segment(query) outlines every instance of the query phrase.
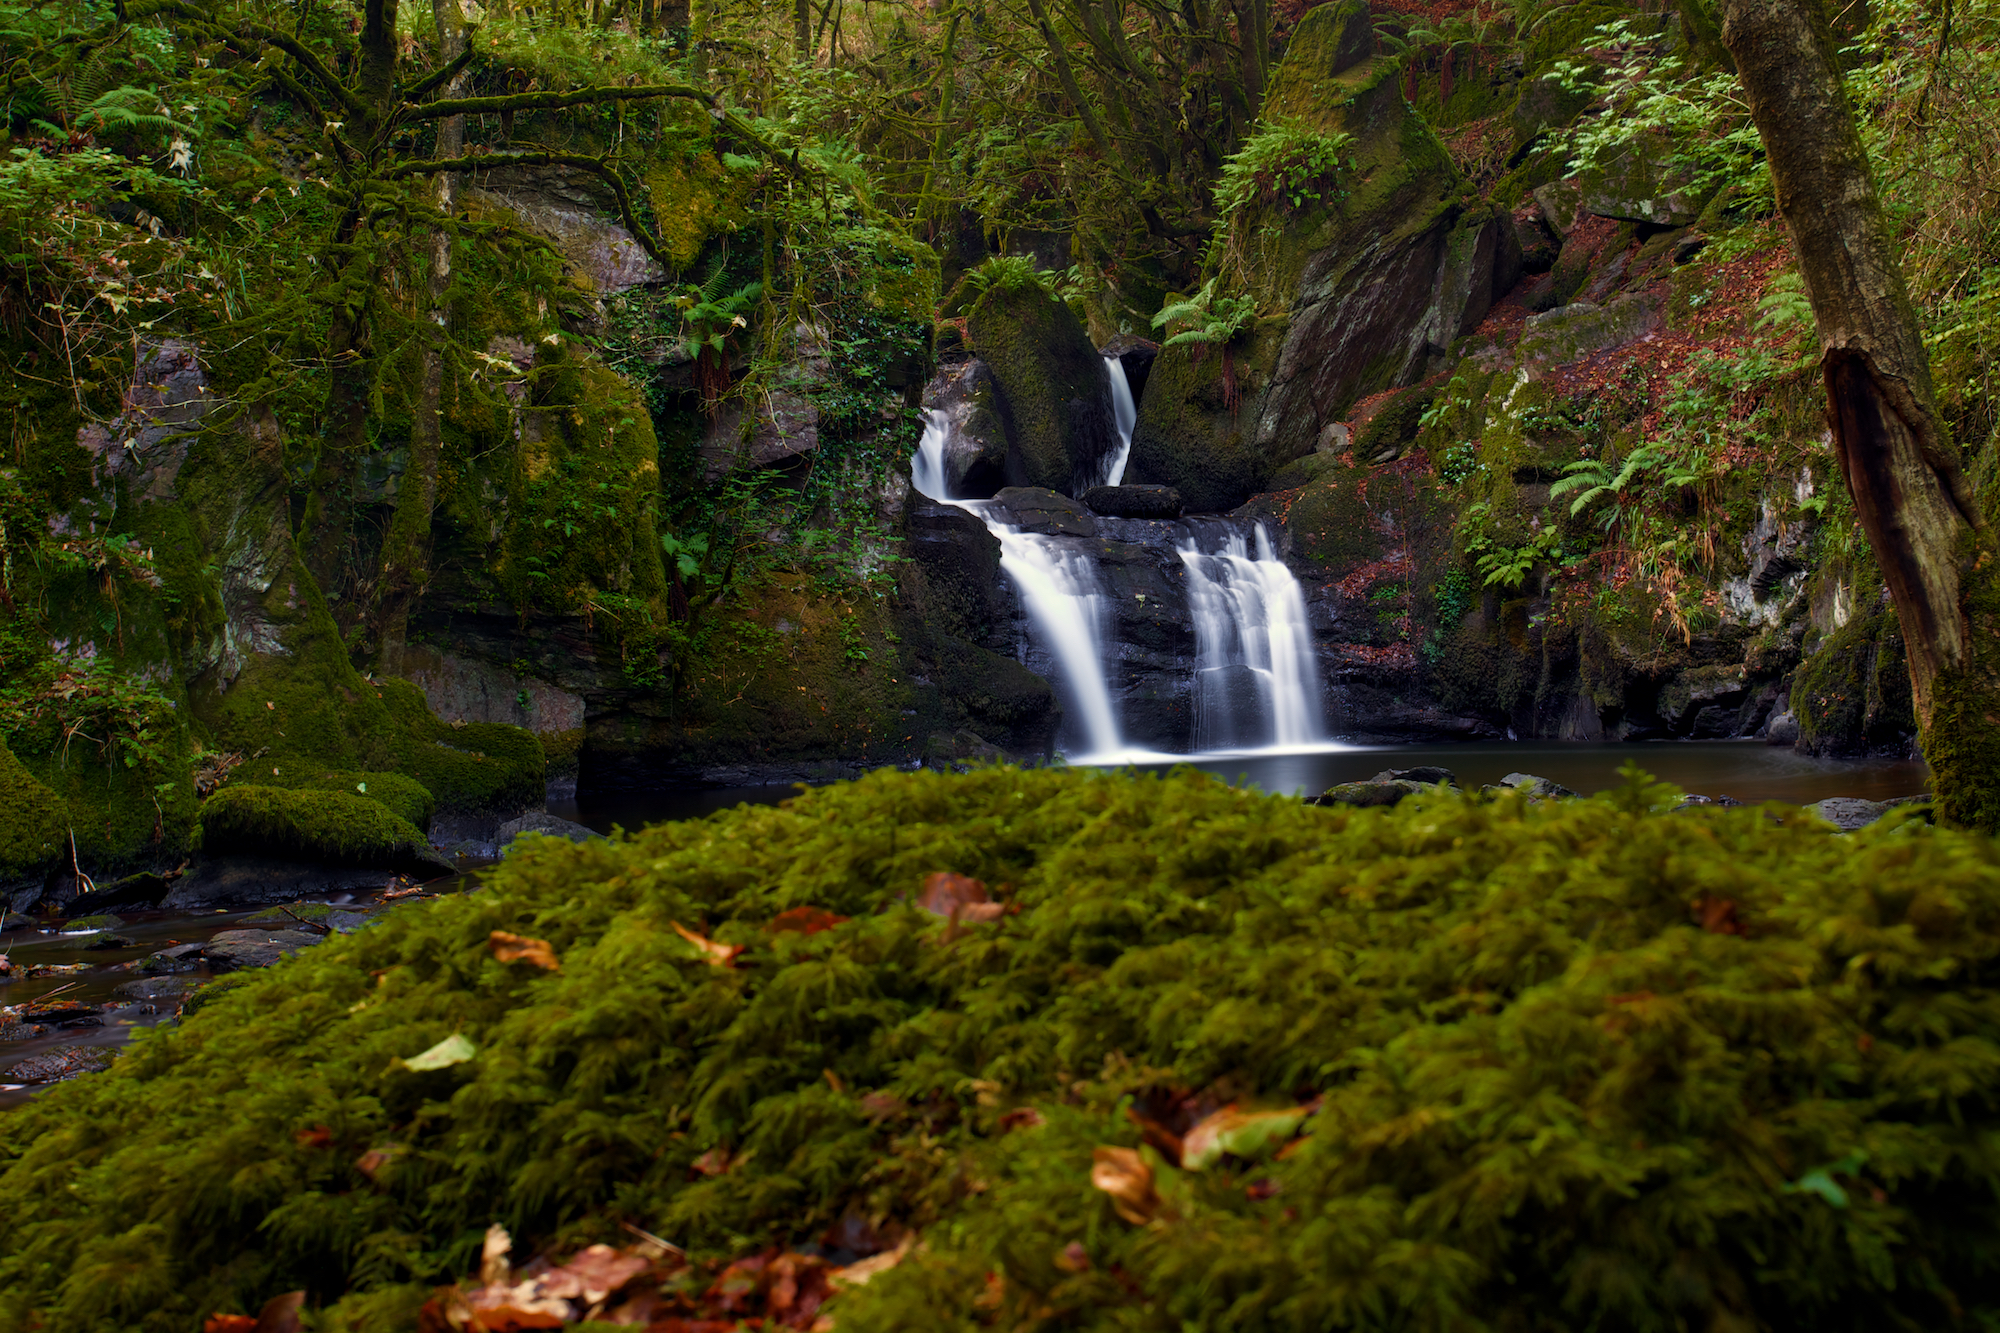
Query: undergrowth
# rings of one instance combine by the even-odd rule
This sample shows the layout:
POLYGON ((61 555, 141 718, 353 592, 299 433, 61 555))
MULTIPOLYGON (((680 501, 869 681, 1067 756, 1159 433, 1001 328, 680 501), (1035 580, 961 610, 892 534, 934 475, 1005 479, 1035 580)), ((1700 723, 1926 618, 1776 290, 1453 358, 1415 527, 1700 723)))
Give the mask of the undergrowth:
POLYGON ((181 1026, 144 1033, 109 1073, 60 1086, 0 1121, 0 1328, 175 1329, 303 1287, 318 1327, 409 1327, 428 1286, 474 1270, 487 1226, 506 1225, 522 1253, 625 1240, 627 1222, 712 1258, 814 1240, 843 1219, 922 1236, 910 1258, 831 1307, 841 1330, 973 1326, 1104 1328, 1931 1327, 1992 1321, 1998 1004, 1986 981, 2000 937, 2000 860, 1991 841, 1896 818, 1847 837, 1783 807, 1662 814, 1679 796, 1636 773, 1603 798, 1538 807, 1434 793, 1389 810, 1322 809, 1230 788, 1189 770, 1148 777, 998 768, 955 777, 895 773, 598 843, 529 840, 480 891, 411 906, 224 991, 181 1026), (1153 1219, 1135 1227, 1091 1184, 1094 1147, 1140 1145, 1134 1117, 1225 1104, 1309 1107, 1302 1138, 1270 1159, 1181 1171, 1146 1147, 1161 1197, 1153 1219), (1009 909, 971 926, 927 914, 910 899, 941 868, 981 878, 1009 909), (495 960, 493 930, 546 939, 560 969, 495 960), (403 1063, 457 1034, 473 1056, 419 1073, 403 1063), (746 947, 731 966, 714 966, 676 927, 746 947), (815 933, 784 929, 808 905, 847 919, 815 933))

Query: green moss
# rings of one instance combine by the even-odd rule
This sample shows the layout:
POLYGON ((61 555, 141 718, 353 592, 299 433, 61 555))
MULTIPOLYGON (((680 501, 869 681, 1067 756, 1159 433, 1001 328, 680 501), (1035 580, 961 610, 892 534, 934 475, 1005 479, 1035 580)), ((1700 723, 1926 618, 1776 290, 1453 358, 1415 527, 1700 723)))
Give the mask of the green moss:
POLYGON ((1438 396, 1436 389, 1414 388, 1399 394, 1377 411, 1354 442, 1354 454, 1357 459, 1384 461, 1399 455, 1418 438, 1422 416, 1428 411, 1438 396))
POLYGON ((1007 484, 1046 487, 1069 495, 1107 447, 1113 446, 1107 383, 1100 358, 1075 313, 1036 284, 994 283, 970 309, 967 328, 971 350, 991 369, 999 389, 998 406, 1008 441, 1007 484), (1102 413, 1091 410, 1101 402, 1102 413))
POLYGON ((1228 348, 1185 345, 1163 349, 1152 365, 1128 463, 1126 481, 1170 485, 1180 491, 1188 512, 1227 512, 1265 488, 1282 462, 1252 438, 1258 422, 1252 405, 1268 382, 1284 341, 1284 321, 1261 321, 1248 338, 1228 348), (1228 385, 1235 381, 1234 403, 1228 385))
POLYGON ((202 847, 205 853, 274 855, 341 865, 399 867, 415 861, 428 845, 420 831, 379 802, 343 791, 295 790, 240 784, 220 789, 201 806, 202 847))
POLYGON ((1791 705, 1800 725, 1799 748, 1805 753, 1833 757, 1851 757, 1874 753, 1900 753, 1909 750, 1917 730, 1902 634, 1893 608, 1880 601, 1870 609, 1857 612, 1828 638, 1797 670, 1791 685, 1791 705))
POLYGON ((547 760, 537 737, 523 728, 497 723, 444 723, 431 712, 421 690, 411 682, 386 677, 373 683, 402 739, 399 768, 415 777, 433 794, 440 809, 515 809, 540 803, 546 786, 547 760))
POLYGON ((0 745, 0 892, 30 881, 38 883, 67 845, 68 814, 61 799, 44 784, 36 779, 4 745, 0 745))
POLYGON ((958 777, 894 774, 603 843, 537 842, 470 894, 414 905, 207 997, 193 1018, 141 1034, 110 1072, 51 1089, 10 1114, 0 1167, 2 1327, 173 1330, 303 1287, 334 1328, 409 1306, 413 1289, 475 1272, 485 1228, 506 1225, 521 1256, 626 1241, 625 1222, 674 1239, 703 1261, 809 1242, 846 1213, 916 1230, 924 1245, 825 1312, 856 1333, 933 1326, 942 1310, 1013 1327, 1057 1307, 1074 1328, 1230 1327, 1252 1333, 1355 1325, 1345 1299, 1394 1323, 1530 1326, 1557 1301, 1574 1322, 1625 1328, 1660 1310, 1687 1324, 1856 1330, 1992 1319, 1993 1165, 1980 1149, 2000 1075, 1977 1051, 1993 1005, 1977 985, 2000 928, 2000 857, 1992 841, 1896 819, 1845 837, 1781 807, 1660 814, 1679 794, 1635 779, 1607 797, 1535 807, 1427 792, 1388 810, 1327 810, 1229 788, 1188 770, 1164 777, 999 769, 958 777), (1130 1106, 1180 1125, 1224 1102, 1294 1106, 1314 1108, 1295 1148, 1191 1172, 1151 1156, 1163 1220, 1131 1227, 1091 1185, 1093 1149, 1140 1145, 1130 1106), (988 925, 949 924, 908 901, 925 875, 944 868, 981 878, 1019 909, 988 925), (493 960, 492 930, 546 938, 562 961, 554 972, 493 960), (809 904, 851 919, 817 935, 768 932, 778 912, 809 904), (711 967, 673 931, 676 922, 748 948, 732 968, 711 967), (476 1054, 421 1075, 401 1062, 457 1033, 476 1054), (1721 890, 1742 933, 1703 930, 1721 890), (1854 1262, 1853 1227, 1875 1236, 1877 1263, 1854 1262), (705 1175, 693 1163, 726 1147, 731 1169, 705 1175), (391 1163, 365 1177, 355 1162, 378 1147, 391 1163))
POLYGON ((756 184, 752 173, 732 171, 711 152, 696 152, 659 160, 642 174, 641 179, 653 217, 653 230, 671 266, 678 272, 692 266, 712 236, 734 231, 750 219, 745 204, 756 184))
POLYGON ((420 830, 428 830, 437 805, 430 791, 418 780, 397 772, 364 772, 329 770, 307 763, 267 765, 262 760, 251 763, 243 772, 246 780, 256 785, 291 790, 333 791, 356 794, 378 803, 420 830))

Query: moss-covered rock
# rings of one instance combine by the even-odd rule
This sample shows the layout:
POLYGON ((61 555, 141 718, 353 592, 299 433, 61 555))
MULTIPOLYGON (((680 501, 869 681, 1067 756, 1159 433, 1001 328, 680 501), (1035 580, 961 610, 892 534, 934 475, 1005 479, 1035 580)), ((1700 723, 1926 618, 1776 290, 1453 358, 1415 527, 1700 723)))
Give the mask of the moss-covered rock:
POLYGON ((1100 481, 1100 468, 1118 445, 1108 378, 1101 358, 1074 312, 1037 284, 996 282, 970 307, 967 326, 971 349, 990 370, 997 389, 994 405, 1007 437, 1005 478, 1007 485, 1044 487, 1073 495, 1100 481))
POLYGON ((65 847, 68 818, 63 801, 28 771, 4 745, 0 745, 0 901, 11 902, 20 895, 38 893, 46 876, 65 847))
POLYGON ((1836 629, 1796 671, 1791 686, 1791 709, 1799 722, 1799 751, 1825 757, 1856 757, 1869 754, 1905 755, 1913 751, 1917 731, 1903 639, 1894 608, 1881 599, 1872 606, 1855 612, 1843 627, 1836 629))
POLYGON ((290 790, 326 791, 351 793, 376 802, 421 831, 428 830, 437 805, 429 789, 417 779, 398 772, 363 772, 331 770, 304 762, 269 764, 261 760, 252 762, 243 772, 244 781, 255 785, 290 790))
POLYGON ((301 790, 239 784, 220 789, 205 801, 201 810, 202 848, 207 855, 236 854, 273 856, 339 865, 367 866, 393 870, 435 865, 423 833, 382 804, 357 794, 341 791, 301 790))
POLYGON ((1743 1322, 1844 1332, 2000 1318, 1986 1272, 1995 1169, 1980 1150, 2000 1097, 1980 976, 2000 921, 2000 857, 1991 841, 1896 817, 1846 836, 1799 812, 1708 808, 1669 814, 1680 793, 1636 777, 1601 798, 1533 803, 1418 792, 1389 810, 1326 809, 1238 790, 1187 770, 1163 777, 998 769, 958 777, 897 773, 584 846, 538 840, 470 893, 394 908, 380 923, 203 994, 200 1011, 139 1034, 113 1067, 11 1109, 0 1171, 0 1283, 22 1328, 176 1330, 304 1288, 319 1328, 408 1329, 428 1288, 478 1272, 487 1227, 507 1226, 518 1257, 627 1243, 638 1226, 693 1252, 680 1290, 706 1291, 723 1261, 803 1247, 843 1219, 888 1216, 919 1237, 901 1262, 822 1312, 856 1333, 923 1328, 987 1299, 1000 1326, 1035 1324, 1060 1307, 1076 1327, 1344 1328, 1358 1307, 1397 1325, 1534 1327, 1559 1291, 1574 1323, 1623 1328, 1665 1309, 1695 1328, 1743 1322), (1286 1110, 1291 1147, 1198 1164, 1131 1108, 1178 1136, 1226 1104, 1286 1110), (911 900, 940 868, 980 879, 1009 910, 984 924, 933 916, 911 900), (1149 1173, 1158 1225, 1123 1222, 1091 1173, 1110 1151, 1149 1173), (493 931, 546 940, 559 969, 496 960, 493 931), (744 950, 722 968, 674 931, 677 924, 744 950), (1850 1223, 1879 1227, 1880 1263, 1855 1263, 1850 1223), (454 1036, 463 1060, 424 1071, 410 1061, 454 1036), (813 934, 784 929, 787 913, 840 919, 813 934), (1477 1179, 1482 1209, 1447 1208, 1477 1179), (1361 1218, 1330 1245, 1324 1219, 1361 1218))

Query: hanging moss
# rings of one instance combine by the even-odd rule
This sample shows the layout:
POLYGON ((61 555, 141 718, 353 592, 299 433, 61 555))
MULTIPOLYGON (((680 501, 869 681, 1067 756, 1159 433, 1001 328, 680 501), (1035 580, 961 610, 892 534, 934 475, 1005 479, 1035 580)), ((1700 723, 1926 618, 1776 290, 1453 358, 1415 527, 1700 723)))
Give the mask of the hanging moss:
POLYGON ((1917 731, 1901 629, 1892 607, 1883 600, 1865 611, 1858 611, 1798 668, 1791 687, 1792 708, 1800 724, 1799 749, 1808 754, 1830 757, 1855 757, 1870 754, 1907 754, 1913 747, 1917 731))
POLYGON ((1635 777, 1607 797, 1542 806, 1427 793, 1389 810, 1326 810, 1242 791, 1186 770, 1163 778, 998 768, 961 777, 894 773, 608 842, 536 842, 474 893, 410 906, 212 996, 183 1026, 144 1032, 109 1073, 54 1088, 8 1116, 1 1145, 0 1328, 177 1330, 301 1287, 331 1327, 400 1327, 422 1286, 475 1270, 485 1227, 508 1226, 520 1255, 623 1240, 626 1221, 710 1257, 813 1242, 843 1215, 918 1230, 926 1246, 830 1310, 844 1329, 1015 1326, 1057 1308, 1070 1328, 1444 1326, 1532 1327, 1547 1310, 1591 1326, 1933 1327, 1994 1318, 1991 1132, 2000 1075, 1980 1053, 2000 1010, 1978 981, 2000 947, 2000 855, 1991 841, 1895 818, 1846 837, 1782 807, 1661 814, 1679 795, 1635 777), (1197 1107, 1308 1106, 1302 1140, 1273 1159, 1228 1159, 1196 1173, 1153 1155, 1160 1220, 1132 1227, 1091 1184, 1093 1147, 1141 1144, 1129 1106, 1163 1116, 1185 1096, 1197 1107), (951 924, 909 901, 939 868, 980 877, 1011 906, 995 923, 951 924), (560 970, 494 960, 495 929, 548 940, 560 970), (814 935, 772 932, 778 913, 807 904, 850 919, 814 935), (458 1034, 472 1058, 422 1074, 402 1062, 458 1034), (747 948, 732 967, 711 966, 674 924, 747 948))
POLYGON ((297 790, 244 784, 228 786, 208 797, 201 810, 202 846, 204 853, 270 855, 334 864, 399 868, 419 862, 429 846, 418 829, 379 802, 345 791, 297 790))

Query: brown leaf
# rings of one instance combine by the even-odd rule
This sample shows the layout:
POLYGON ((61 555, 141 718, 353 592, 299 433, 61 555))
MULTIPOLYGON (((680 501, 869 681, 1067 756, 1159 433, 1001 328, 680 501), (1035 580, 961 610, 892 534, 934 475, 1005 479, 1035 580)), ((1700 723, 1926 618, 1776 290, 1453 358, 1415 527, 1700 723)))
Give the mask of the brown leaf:
POLYGON ((697 1157, 691 1166, 694 1171, 705 1176, 716 1176, 726 1173, 730 1164, 730 1152, 726 1146, 718 1146, 697 1157))
POLYGON ((1182 1165, 1191 1170, 1202 1170, 1226 1154, 1246 1158, 1265 1156, 1292 1137, 1309 1112, 1307 1106, 1268 1111, 1242 1111, 1232 1104, 1205 1117, 1185 1135, 1182 1165))
POLYGON ((322 1149, 330 1147, 335 1139, 329 1127, 322 1125, 317 1125, 297 1131, 294 1136, 296 1142, 303 1147, 322 1149))
POLYGON ((682 926, 677 922, 672 922, 673 929, 705 956, 706 961, 716 967, 730 967, 735 958, 744 951, 745 946, 720 944, 682 926))
POLYGON ((1059 1252, 1054 1261, 1057 1268, 1068 1273, 1081 1273, 1091 1270, 1092 1264, 1088 1251, 1081 1242, 1072 1240, 1059 1252))
POLYGON ((1133 1225, 1142 1225, 1153 1219, 1160 1211, 1161 1201, 1155 1189, 1153 1170, 1136 1150, 1118 1147, 1099 1146, 1093 1149, 1092 1185, 1108 1194, 1119 1216, 1133 1225))
POLYGON ((257 1323, 256 1317, 248 1315, 216 1313, 203 1323, 203 1333, 254 1333, 257 1323))
POLYGON ((589 1305, 598 1304, 652 1267, 646 1258, 620 1252, 609 1245, 597 1244, 587 1248, 539 1279, 541 1295, 582 1301, 589 1305))
POLYGON ((356 1169, 373 1180, 377 1179, 382 1171, 393 1161, 401 1150, 395 1144, 370 1150, 355 1162, 356 1169))
POLYGON ((913 1249, 916 1239, 915 1232, 906 1234, 895 1248, 858 1261, 844 1267, 830 1270, 828 1276, 831 1282, 840 1286, 861 1286, 869 1282, 872 1278, 897 1266, 913 1249))
POLYGON ((524 1333, 528 1330, 559 1328, 571 1321, 551 1311, 535 1309, 523 1309, 509 1305, 474 1307, 466 1327, 473 1333, 524 1333))
POLYGON ((860 1105, 863 1112, 871 1121, 878 1121, 898 1116, 907 1109, 907 1104, 899 1095, 883 1090, 876 1090, 863 1095, 860 1099, 860 1105))
POLYGON ((545 940, 526 937, 495 929, 489 935, 489 946, 495 959, 501 963, 525 962, 545 970, 559 970, 560 965, 552 946, 545 940))
POLYGON ((792 908, 778 914, 766 927, 769 933, 797 932, 810 936, 833 928, 850 919, 817 906, 806 905, 792 908))
POLYGON ((1047 1122, 1045 1118, 1035 1107, 1018 1107, 1004 1113, 999 1117, 998 1126, 1004 1132, 1019 1128, 1026 1129, 1039 1128, 1047 1122))
POLYGON ((1005 905, 990 901, 983 882, 953 872, 939 871, 927 877, 917 898, 917 905, 927 912, 958 922, 984 922, 996 920, 1005 913, 1005 905))
POLYGON ((265 1303, 252 1327, 255 1333, 298 1333, 301 1326, 300 1313, 304 1304, 305 1294, 303 1290, 297 1290, 274 1297, 265 1303))
POLYGON ((1701 899, 1693 903, 1693 909, 1699 919, 1703 930, 1710 933, 1745 935, 1745 929, 1737 914, 1737 903, 1727 899, 1701 899))

